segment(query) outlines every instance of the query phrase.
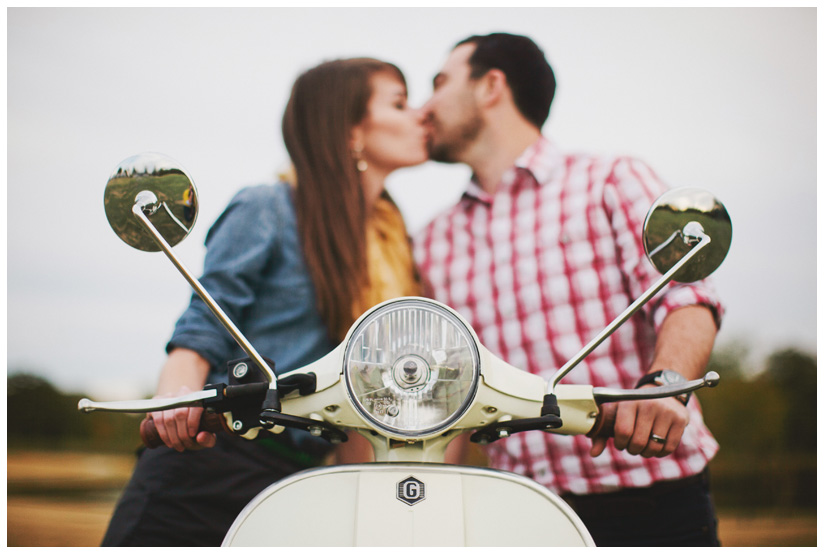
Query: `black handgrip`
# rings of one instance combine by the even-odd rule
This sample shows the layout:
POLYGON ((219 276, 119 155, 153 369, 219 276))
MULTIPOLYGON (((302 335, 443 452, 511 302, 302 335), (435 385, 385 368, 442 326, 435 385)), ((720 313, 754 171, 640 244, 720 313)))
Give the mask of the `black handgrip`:
POLYGON ((615 403, 609 403, 600 406, 600 411, 592 429, 586 435, 591 438, 612 438, 614 435, 614 429, 616 418, 618 405, 615 403))

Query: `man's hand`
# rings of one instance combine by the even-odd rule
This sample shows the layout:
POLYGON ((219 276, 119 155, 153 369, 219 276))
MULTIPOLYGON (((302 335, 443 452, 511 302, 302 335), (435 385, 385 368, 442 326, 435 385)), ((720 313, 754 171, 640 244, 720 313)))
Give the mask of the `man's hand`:
MULTIPOLYGON (((661 457, 671 454, 679 446, 684 431, 689 421, 689 412, 681 402, 673 397, 640 401, 628 401, 604 405, 601 410, 615 412, 614 445, 617 449, 648 457, 661 457), (664 442, 653 441, 652 436, 664 438, 664 442)), ((701 377, 708 362, 717 330, 712 311, 704 306, 692 305, 675 310, 666 317, 660 329, 650 370, 670 368, 676 370, 689 380, 701 377)), ((607 438, 594 438, 590 454, 595 457, 602 453, 606 445, 607 438)), ((655 387, 653 384, 642 387, 655 387)))
MULTIPOLYGON (((616 416, 614 427, 614 446, 621 451, 626 449, 628 453, 645 457, 664 457, 675 451, 681 441, 682 436, 689 421, 689 412, 681 402, 674 398, 665 398, 639 401, 627 401, 605 405, 602 410, 615 412, 616 416), (664 443, 653 441, 652 435, 665 439, 664 443)), ((594 458, 604 451, 608 438, 594 438, 590 453, 594 458)))

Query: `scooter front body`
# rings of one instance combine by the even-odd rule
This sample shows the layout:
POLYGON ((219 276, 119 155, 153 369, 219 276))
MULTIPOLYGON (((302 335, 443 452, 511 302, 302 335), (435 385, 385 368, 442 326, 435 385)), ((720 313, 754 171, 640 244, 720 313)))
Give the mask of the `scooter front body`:
POLYGON ((480 468, 448 465, 411 463, 403 464, 370 463, 317 468, 295 474, 270 486, 253 499, 236 519, 224 540, 223 546, 594 546, 593 542, 581 520, 559 497, 531 480, 511 473, 480 468))
MULTIPOLYGON (((278 433, 289 426, 336 443, 346 441, 346 432, 356 430, 372 443, 377 463, 318 468, 295 474, 264 489, 239 515, 223 541, 225 546, 586 546, 595 545, 580 519, 559 497, 525 477, 487 469, 441 464, 447 444, 461 433, 471 432, 470 441, 483 444, 531 430, 562 434, 612 434, 600 404, 680 395, 719 382, 715 372, 683 384, 628 390, 559 383, 565 375, 671 281, 701 280, 717 268, 730 247, 731 225, 725 208, 710 194, 697 189, 672 190, 659 198, 645 220, 645 250, 651 262, 665 274, 547 380, 509 365, 484 348, 470 324, 454 309, 430 299, 407 297, 389 300, 368 310, 353 324, 344 341, 324 358, 281 375, 255 349, 205 289, 171 250, 191 230, 197 206, 194 185, 186 173, 164 156, 150 153, 125 160, 111 176, 104 199, 111 228, 128 244, 143 251, 162 250, 248 356, 231 373, 237 383, 207 385, 203 390, 172 398, 105 403, 81 399, 77 406, 81 411, 152 412, 186 406, 201 406, 218 424, 212 429, 204 418, 200 429, 229 431, 250 440, 265 430, 278 433), (258 377, 247 366, 260 370, 258 377)), ((150 417, 141 424, 141 435, 147 447, 163 443, 150 417)))

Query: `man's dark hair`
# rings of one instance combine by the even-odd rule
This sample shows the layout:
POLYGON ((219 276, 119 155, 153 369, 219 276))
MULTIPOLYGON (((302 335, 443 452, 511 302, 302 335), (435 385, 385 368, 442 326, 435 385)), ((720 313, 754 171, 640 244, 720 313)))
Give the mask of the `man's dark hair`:
POLYGON ((530 38, 504 33, 494 33, 484 36, 474 35, 459 42, 456 47, 466 44, 474 44, 476 48, 469 60, 471 71, 471 78, 478 79, 492 69, 497 69, 503 72, 511 89, 516 107, 526 119, 540 129, 546 120, 554 97, 556 86, 555 76, 541 49, 530 38))

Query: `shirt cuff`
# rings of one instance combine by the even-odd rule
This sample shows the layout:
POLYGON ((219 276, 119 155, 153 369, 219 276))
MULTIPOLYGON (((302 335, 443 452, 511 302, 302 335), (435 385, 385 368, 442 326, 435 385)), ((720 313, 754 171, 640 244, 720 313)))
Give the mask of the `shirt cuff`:
POLYGON ((696 284, 678 284, 670 287, 657 304, 653 312, 653 324, 658 334, 666 317, 675 310, 689 306, 706 306, 711 312, 718 331, 724 316, 724 307, 710 284, 704 283, 696 284))
POLYGON ((166 350, 167 354, 176 348, 185 348, 196 352, 206 360, 210 365, 210 373, 223 372, 227 363, 221 350, 215 345, 223 345, 223 338, 211 337, 202 330, 196 333, 184 333, 174 335, 166 345, 166 350))

